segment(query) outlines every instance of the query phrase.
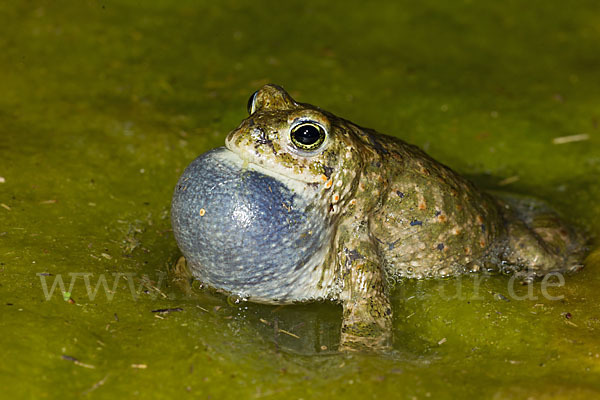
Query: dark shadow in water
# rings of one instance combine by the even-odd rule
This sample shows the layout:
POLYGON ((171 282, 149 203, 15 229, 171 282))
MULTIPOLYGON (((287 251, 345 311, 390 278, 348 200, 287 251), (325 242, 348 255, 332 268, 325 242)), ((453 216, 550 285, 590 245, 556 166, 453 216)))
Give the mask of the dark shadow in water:
POLYGON ((483 190, 490 192, 497 192, 535 198, 543 201, 559 214, 576 227, 583 230, 595 245, 591 247, 598 247, 597 236, 600 231, 600 227, 597 222, 600 218, 599 211, 596 206, 597 198, 600 194, 600 184, 596 176, 588 175, 575 176, 567 181, 561 180, 552 181, 541 185, 531 184, 525 181, 519 180, 506 184, 500 184, 507 181, 507 176, 496 176, 491 174, 463 175, 483 190))
POLYGON ((317 302, 308 304, 277 306, 270 306, 248 303, 245 315, 247 322, 251 324, 265 341, 270 342, 278 349, 285 352, 304 355, 322 355, 336 353, 339 343, 342 315, 340 306, 332 302, 317 302))

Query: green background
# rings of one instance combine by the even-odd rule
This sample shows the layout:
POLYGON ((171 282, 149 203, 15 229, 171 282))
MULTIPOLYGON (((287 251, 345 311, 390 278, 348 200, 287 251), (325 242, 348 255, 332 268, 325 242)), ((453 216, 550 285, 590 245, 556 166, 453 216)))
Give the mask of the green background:
POLYGON ((279 83, 300 101, 312 103, 357 123, 405 139, 485 187, 542 197, 592 236, 600 234, 600 4, 596 1, 406 1, 384 2, 332 1, 119 1, 24 1, 0 3, 0 178, 0 314, 0 398, 381 398, 600 398, 600 252, 594 244, 586 269, 547 291, 562 300, 544 298, 540 282, 528 288, 510 284, 509 278, 499 276, 405 283, 394 295, 396 351, 386 354, 336 354, 341 312, 334 304, 317 304, 280 308, 239 303, 203 289, 190 290, 167 271, 180 256, 169 225, 170 198, 178 177, 189 162, 204 151, 223 144, 224 136, 244 118, 247 97, 266 82, 279 83), (73 273, 85 274, 93 289, 103 275, 110 290, 88 295, 83 274, 75 279, 69 303, 58 286, 47 300, 42 283, 49 287, 60 277, 68 288, 73 273), (586 133, 588 140, 554 145, 552 138, 586 133), (152 310, 180 307, 181 311, 159 314, 152 310))

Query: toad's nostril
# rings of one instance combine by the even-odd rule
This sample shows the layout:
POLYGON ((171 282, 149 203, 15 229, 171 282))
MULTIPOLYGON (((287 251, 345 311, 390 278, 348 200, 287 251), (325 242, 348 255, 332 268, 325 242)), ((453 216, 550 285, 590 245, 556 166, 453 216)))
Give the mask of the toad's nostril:
POLYGON ((254 128, 253 133, 252 135, 255 141, 260 144, 267 144, 271 142, 268 138, 264 130, 258 127, 254 128))

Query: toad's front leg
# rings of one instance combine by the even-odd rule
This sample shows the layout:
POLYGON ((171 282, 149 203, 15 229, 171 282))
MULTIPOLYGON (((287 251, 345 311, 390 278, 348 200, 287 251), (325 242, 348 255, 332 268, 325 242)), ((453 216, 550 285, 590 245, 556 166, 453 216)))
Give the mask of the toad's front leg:
POLYGON ((340 350, 384 350, 390 347, 392 342, 392 312, 385 282, 382 264, 376 251, 376 246, 372 242, 367 232, 363 232, 361 227, 350 229, 342 227, 339 232, 338 239, 338 263, 344 284, 344 288, 342 293, 343 315, 340 350))

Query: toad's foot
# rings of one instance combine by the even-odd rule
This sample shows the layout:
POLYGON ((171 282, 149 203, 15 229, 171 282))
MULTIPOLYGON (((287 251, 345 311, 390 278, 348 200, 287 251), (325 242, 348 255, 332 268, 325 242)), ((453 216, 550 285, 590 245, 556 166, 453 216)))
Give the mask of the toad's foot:
POLYGON ((340 350, 344 351, 371 350, 381 351, 389 349, 392 343, 392 327, 391 320, 392 314, 390 306, 385 298, 366 298, 349 303, 344 305, 344 317, 341 332, 341 337, 340 350))
POLYGON ((171 279, 173 283, 177 286, 189 297, 192 293, 192 284, 193 278, 184 256, 180 256, 174 265, 170 269, 171 279))
POLYGON ((569 226, 558 214, 541 201, 532 199, 522 199, 515 196, 508 196, 504 195, 500 203, 507 229, 507 235, 501 257, 506 269, 515 272, 516 276, 526 282, 532 282, 535 278, 551 273, 569 273, 577 271, 583 267, 583 259, 586 252, 586 242, 583 235, 569 226))
POLYGON ((343 317, 340 348, 342 351, 351 350, 388 350, 392 343, 392 313, 382 268, 382 263, 377 254, 376 247, 364 228, 367 224, 358 224, 342 227, 339 232, 338 263, 344 284, 344 288, 341 298, 343 305, 343 317))

